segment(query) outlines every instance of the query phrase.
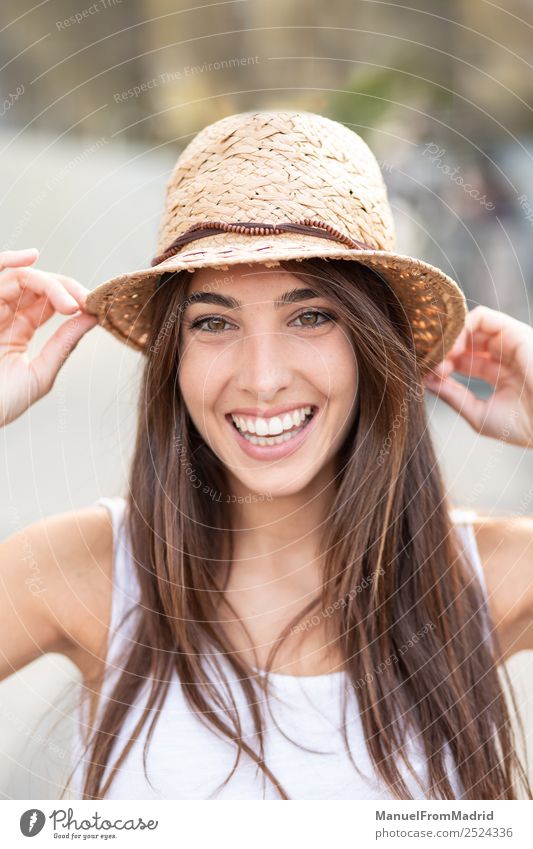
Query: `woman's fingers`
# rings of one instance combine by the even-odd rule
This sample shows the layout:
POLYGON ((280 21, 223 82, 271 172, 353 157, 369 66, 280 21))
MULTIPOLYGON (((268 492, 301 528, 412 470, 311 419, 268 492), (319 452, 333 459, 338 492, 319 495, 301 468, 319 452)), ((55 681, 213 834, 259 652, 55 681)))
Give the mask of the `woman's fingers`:
POLYGON ((435 370, 437 375, 446 377, 450 376, 453 372, 457 372, 467 377, 478 378, 483 380, 494 386, 501 384, 504 380, 507 381, 514 377, 513 371, 506 365, 493 359, 490 355, 481 352, 472 354, 466 353, 451 360, 445 362, 442 367, 435 370))
POLYGON ((517 412, 517 421, 509 431, 510 443, 529 447, 533 430, 533 330, 530 326, 502 313, 480 305, 467 315, 465 325, 444 360, 425 375, 424 382, 425 386, 452 407, 479 433, 500 439, 508 411, 517 412), (485 381, 495 389, 488 399, 479 399, 464 385, 451 377, 453 372, 485 381))
POLYGON ((48 298, 35 296, 34 301, 23 309, 18 310, 16 314, 12 319, 13 335, 21 333, 22 337, 26 335, 30 340, 37 328, 39 327, 55 314, 56 310, 48 298))
POLYGON ((465 320, 465 327, 472 331, 479 330, 487 334, 492 335, 498 333, 503 329, 511 329, 516 328, 529 329, 529 325, 526 324, 504 312, 492 309, 484 305, 479 305, 467 313, 465 320))
POLYGON ((452 355, 462 353, 468 350, 487 350, 493 358, 507 365, 511 365, 515 359, 519 348, 528 345, 533 347, 533 331, 531 327, 507 314, 484 306, 479 306, 466 315, 465 326, 452 349, 452 355))
POLYGON ((99 322, 97 317, 85 311, 85 303, 89 291, 76 280, 66 275, 52 273, 31 267, 38 255, 37 251, 6 251, 0 254, 0 370, 2 377, 0 384, 0 426, 10 423, 23 413, 27 407, 50 390, 60 369, 82 336, 99 322), (56 313, 76 314, 61 325, 45 343, 39 354, 30 360, 28 356, 28 346, 36 330, 56 313))
POLYGON ((39 253, 37 248, 27 248, 29 249, 17 250, 11 250, 0 252, 0 271, 8 268, 29 265, 33 263, 37 258, 39 253))
POLYGON ((84 299, 81 292, 76 292, 75 288, 70 284, 68 288, 52 274, 31 268, 15 268, 10 270, 8 279, 0 279, 0 301, 9 302, 18 302, 25 290, 39 296, 44 295, 48 297, 57 311, 63 313, 73 312, 84 306, 84 299))
MULTIPOLYGON (((465 374, 470 373, 468 366, 470 358, 473 368, 477 368, 475 361, 485 359, 499 365, 503 368, 519 370, 524 373, 533 365, 533 329, 526 324, 505 314, 480 305, 467 314, 465 325, 444 359, 433 370, 436 374, 448 376, 452 371, 460 371, 465 374)), ((490 366, 483 366, 484 373, 496 374, 494 369, 490 366)))
POLYGON ((75 301, 77 307, 84 309, 86 299, 90 291, 74 278, 63 274, 47 272, 42 270, 28 267, 37 257, 38 253, 35 248, 27 251, 9 251, 0 253, 0 271, 8 269, 12 271, 0 279, 0 300, 21 298, 21 306, 25 306, 24 296, 28 297, 30 293, 49 296, 56 309, 64 310, 64 305, 68 303, 74 308, 71 298, 75 301))
POLYGON ((85 302, 90 290, 84 286, 76 279, 62 274, 56 273, 54 276, 60 280, 68 291, 76 300, 81 308, 85 310, 85 302))
POLYGON ((483 418, 486 413, 486 401, 477 398, 467 387, 450 377, 440 380, 429 375, 426 380, 426 386, 459 413, 475 430, 480 431, 483 423, 483 418))
POLYGON ((98 317, 87 313, 81 313, 63 323, 47 341, 38 355, 31 360, 29 366, 34 378, 34 389, 35 395, 31 399, 30 404, 51 388, 59 371, 67 358, 84 334, 98 323, 98 317))

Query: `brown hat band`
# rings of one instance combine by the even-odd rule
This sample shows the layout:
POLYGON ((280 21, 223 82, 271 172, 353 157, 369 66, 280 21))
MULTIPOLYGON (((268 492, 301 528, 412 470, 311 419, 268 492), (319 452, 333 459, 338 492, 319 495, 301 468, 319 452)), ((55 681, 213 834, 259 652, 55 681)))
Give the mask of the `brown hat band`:
POLYGON ((349 248, 367 250, 376 250, 376 248, 351 238, 330 225, 320 221, 308 219, 298 222, 289 222, 273 224, 258 222, 237 222, 233 223, 212 221, 208 222, 197 222, 186 231, 175 239, 163 253, 153 258, 151 262, 152 267, 161 263, 175 254, 186 244, 192 241, 210 236, 220 231, 225 232, 247 233, 251 235, 276 235, 285 232, 291 232, 304 233, 325 238, 343 243, 349 248))

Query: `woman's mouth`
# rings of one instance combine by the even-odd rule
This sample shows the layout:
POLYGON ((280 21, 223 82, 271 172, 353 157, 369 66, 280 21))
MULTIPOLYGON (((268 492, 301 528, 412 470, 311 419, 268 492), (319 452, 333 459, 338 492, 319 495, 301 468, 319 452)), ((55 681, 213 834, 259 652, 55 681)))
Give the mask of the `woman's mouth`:
POLYGON ((310 424, 314 419, 318 408, 314 405, 307 405, 267 419, 231 414, 226 417, 241 448, 250 456, 261 459, 270 458, 275 459, 295 450, 306 437, 311 428, 310 424))

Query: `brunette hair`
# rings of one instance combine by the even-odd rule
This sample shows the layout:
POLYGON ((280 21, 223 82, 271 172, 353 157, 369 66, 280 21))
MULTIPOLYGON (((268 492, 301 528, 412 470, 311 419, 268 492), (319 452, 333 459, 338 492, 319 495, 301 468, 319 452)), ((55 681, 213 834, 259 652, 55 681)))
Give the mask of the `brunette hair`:
POLYGON ((212 491, 228 492, 225 468, 195 428, 179 392, 181 304, 192 276, 186 271, 164 276, 151 300, 152 320, 139 403, 136 443, 131 467, 126 515, 132 555, 141 594, 135 634, 123 662, 123 667, 87 747, 91 751, 82 798, 103 799, 132 745, 153 712, 143 752, 145 772, 148 747, 172 678, 176 673, 190 707, 204 724, 235 743, 234 767, 217 791, 230 780, 242 756, 251 758, 284 799, 290 798, 265 760, 261 701, 268 692, 268 673, 286 636, 323 624, 330 642, 340 649, 348 682, 343 707, 343 739, 351 757, 346 729, 347 707, 354 704, 360 715, 368 751, 378 775, 397 799, 413 799, 400 769, 404 767, 417 780, 404 746, 409 731, 417 737, 427 760, 429 784, 422 788, 427 798, 455 799, 448 762, 451 756, 464 799, 516 799, 521 791, 531 799, 531 788, 517 752, 509 708, 499 675, 496 637, 473 565, 459 545, 428 427, 422 382, 410 324, 395 293, 381 276, 357 262, 317 259, 281 262, 281 267, 310 285, 331 301, 352 343, 359 374, 357 411, 339 455, 332 508, 320 530, 325 562, 321 592, 283 632, 270 654, 264 679, 239 654, 224 631, 221 615, 232 556, 231 505, 208 497, 190 482, 187 464, 212 491), (152 683, 145 710, 125 747, 111 764, 115 739, 146 681, 152 683), (242 688, 258 740, 257 750, 247 743, 230 680, 242 688), (176 438, 180 442, 181 460, 176 462, 176 438))

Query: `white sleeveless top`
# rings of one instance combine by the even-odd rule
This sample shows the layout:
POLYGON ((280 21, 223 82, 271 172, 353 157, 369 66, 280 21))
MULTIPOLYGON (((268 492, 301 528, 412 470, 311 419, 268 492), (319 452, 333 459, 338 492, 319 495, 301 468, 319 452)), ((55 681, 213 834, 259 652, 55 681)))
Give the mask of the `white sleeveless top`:
MULTIPOLYGON (((366 799, 377 800, 394 798, 375 773, 367 751, 361 723, 354 698, 350 698, 347 716, 348 737, 356 771, 346 752, 341 732, 341 694, 348 680, 342 672, 310 676, 294 676, 271 672, 273 695, 270 700, 271 709, 282 732, 277 727, 266 704, 262 705, 265 727, 265 762, 292 799, 366 799), (294 744, 299 743, 314 751, 307 751, 294 744)), ((204 726, 186 703, 179 680, 176 675, 170 686, 149 746, 147 760, 148 783, 143 770, 143 746, 152 716, 148 717, 142 733, 133 746, 106 796, 110 799, 208 799, 227 776, 234 764, 235 746, 204 726)), ((127 649, 133 633, 134 614, 120 624, 125 612, 135 606, 139 598, 139 589, 123 520, 126 500, 119 496, 99 498, 96 503, 104 505, 111 513, 114 535, 113 586, 109 652, 107 658, 109 679, 104 683, 97 719, 120 671, 120 657, 127 649)), ((220 799, 280 799, 277 791, 246 755, 242 755, 237 771, 216 797, 220 799)), ((475 512, 455 509, 450 514, 485 590, 483 573, 471 520, 475 512)), ((129 739, 151 687, 146 680, 115 742, 110 759, 113 763, 129 739)), ((425 786, 425 759, 415 738, 408 743, 409 759, 425 786)), ((257 750, 244 700, 237 685, 235 695, 246 739, 257 750)), ((81 798, 86 759, 76 767, 70 787, 73 798, 81 798)), ((81 754, 82 728, 86 727, 84 714, 79 709, 75 715, 77 731, 74 742, 75 759, 81 754)), ((415 799, 427 798, 409 774, 402 775, 415 799)), ((449 775, 458 799, 462 797, 451 760, 448 756, 449 775)))

